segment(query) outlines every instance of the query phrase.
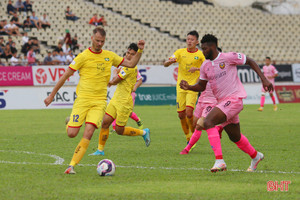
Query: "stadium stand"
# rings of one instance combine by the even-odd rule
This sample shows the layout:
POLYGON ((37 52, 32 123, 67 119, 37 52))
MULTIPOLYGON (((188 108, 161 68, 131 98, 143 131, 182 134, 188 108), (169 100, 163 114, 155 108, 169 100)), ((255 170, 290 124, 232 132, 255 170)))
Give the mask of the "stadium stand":
MULTIPOLYGON (((41 43, 41 53, 36 55, 38 60, 43 60, 47 55, 47 51, 57 46, 60 37, 64 37, 66 29, 69 29, 72 37, 77 33, 80 46, 74 53, 77 54, 90 45, 90 33, 94 27, 88 24, 92 13, 104 15, 108 24, 105 28, 107 32, 107 39, 104 49, 109 49, 121 55, 123 55, 127 45, 140 39, 145 39, 147 44, 141 64, 160 64, 173 53, 176 49, 185 47, 185 42, 186 33, 192 30, 197 30, 201 36, 206 33, 214 33, 220 40, 219 46, 225 51, 235 51, 242 52, 252 57, 260 63, 262 63, 266 55, 270 56, 276 60, 277 64, 300 62, 300 34, 300 19, 299 15, 276 15, 270 14, 248 7, 223 7, 216 5, 208 5, 200 1, 194 1, 190 4, 184 5, 176 4, 171 1, 147 0, 148 1, 136 0, 45 0, 34 0, 33 9, 40 18, 46 12, 51 24, 51 28, 38 30, 34 29, 28 33, 28 37, 36 37, 41 43), (72 12, 81 18, 75 22, 65 19, 65 11, 67 6, 70 6, 72 12)), ((7 2, 0 1, 1 15, 1 19, 8 19, 12 18, 5 12, 6 8, 7 2)), ((20 50, 22 43, 22 37, 14 37, 17 49, 20 50)), ((25 20, 26 16, 24 11, 24 14, 19 15, 20 21, 25 20)), ((8 36, 4 36, 6 42, 8 36)))

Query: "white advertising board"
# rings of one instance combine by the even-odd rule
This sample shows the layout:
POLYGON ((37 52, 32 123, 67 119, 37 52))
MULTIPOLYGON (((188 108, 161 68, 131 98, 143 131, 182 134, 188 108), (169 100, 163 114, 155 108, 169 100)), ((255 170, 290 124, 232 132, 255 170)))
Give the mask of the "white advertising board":
POLYGON ((138 69, 140 73, 143 78, 143 83, 146 84, 153 84, 153 85, 157 84, 161 84, 176 85, 177 81, 178 67, 177 65, 172 65, 168 67, 164 67, 163 65, 138 65, 138 69))
POLYGON ((292 67, 293 78, 294 82, 300 82, 300 64, 293 64, 292 67))
MULTIPOLYGON (((247 94, 247 98, 243 100, 243 103, 246 104, 260 104, 261 94, 262 94, 261 89, 262 85, 258 83, 254 83, 252 84, 243 84, 243 85, 245 89, 247 94)), ((267 92, 265 100, 265 104, 272 104, 272 101, 269 94, 267 92)), ((278 102, 278 100, 275 92, 272 93, 274 94, 276 101, 277 104, 278 102)))

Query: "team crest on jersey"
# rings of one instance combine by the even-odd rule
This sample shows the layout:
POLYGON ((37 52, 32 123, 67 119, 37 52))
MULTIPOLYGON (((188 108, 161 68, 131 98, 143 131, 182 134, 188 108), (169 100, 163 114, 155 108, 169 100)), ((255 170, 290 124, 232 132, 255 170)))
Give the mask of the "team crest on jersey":
POLYGON ((225 67, 225 63, 223 62, 219 64, 219 67, 222 69, 226 68, 225 67))
POLYGON ((105 58, 105 61, 109 61, 109 58, 105 58))
POLYGON ((194 59, 197 60, 200 58, 197 56, 195 56, 194 59))

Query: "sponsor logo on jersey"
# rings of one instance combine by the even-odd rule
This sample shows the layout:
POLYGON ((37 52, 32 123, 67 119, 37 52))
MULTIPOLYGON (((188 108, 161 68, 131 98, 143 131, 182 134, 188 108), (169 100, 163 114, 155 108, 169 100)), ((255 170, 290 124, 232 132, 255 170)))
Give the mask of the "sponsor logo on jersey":
POLYGON ((122 71, 120 72, 123 77, 124 75, 125 77, 126 73, 124 70, 120 70, 122 71))
POLYGON ((105 58, 105 61, 109 61, 110 59, 109 58, 105 58))
POLYGON ((225 67, 225 63, 223 62, 219 64, 219 67, 222 69, 226 68, 225 67))

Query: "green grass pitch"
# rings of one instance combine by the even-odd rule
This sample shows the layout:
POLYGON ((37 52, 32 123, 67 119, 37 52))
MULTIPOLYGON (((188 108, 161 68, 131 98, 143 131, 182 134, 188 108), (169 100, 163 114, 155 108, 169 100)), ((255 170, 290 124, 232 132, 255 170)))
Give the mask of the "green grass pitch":
MULTIPOLYGON (((240 115, 242 133, 247 136, 252 145, 259 151, 264 152, 265 160, 258 165, 258 172, 252 173, 245 172, 250 163, 250 157, 237 148, 235 144, 229 141, 227 134, 223 131, 222 145, 224 157, 228 168, 227 172, 212 173, 208 170, 214 165, 214 155, 208 141, 206 132, 204 131, 194 151, 188 155, 179 155, 180 151, 185 147, 186 143, 177 115, 175 106, 136 106, 134 110, 142 119, 145 127, 149 127, 151 131, 151 144, 147 149, 141 137, 128 137, 111 134, 107 142, 104 157, 93 157, 88 155, 96 150, 99 130, 95 132, 87 151, 79 166, 75 167, 77 175, 68 175, 62 174, 70 161, 76 146, 82 136, 82 129, 76 138, 70 140, 65 132, 64 118, 70 114, 71 109, 55 110, 0 110, 0 199, 148 199, 267 199, 300 199, 300 104, 280 104, 276 113, 272 109, 272 105, 266 105, 263 112, 257 112, 258 105, 246 105, 240 115), (96 164, 103 158, 112 159, 117 166, 115 176, 111 177, 98 177, 96 170, 96 164), (291 181, 288 191, 267 191, 267 181, 291 181), (62 164, 53 164, 59 157, 65 160, 62 164)), ((128 125, 137 127, 130 118, 128 125)))

